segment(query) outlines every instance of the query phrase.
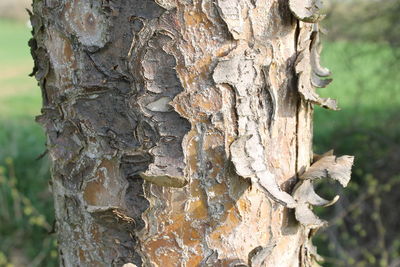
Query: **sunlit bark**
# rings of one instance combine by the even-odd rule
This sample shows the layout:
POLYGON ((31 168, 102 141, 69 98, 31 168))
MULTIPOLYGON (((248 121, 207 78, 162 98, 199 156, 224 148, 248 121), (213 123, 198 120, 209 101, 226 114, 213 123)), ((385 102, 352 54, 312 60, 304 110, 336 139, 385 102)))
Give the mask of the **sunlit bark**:
POLYGON ((313 228, 296 213, 300 201, 307 211, 309 204, 292 195, 292 191, 300 176, 312 162, 312 103, 330 106, 331 101, 320 99, 313 89, 316 47, 318 31, 312 21, 300 22, 292 13, 287 0, 185 0, 75 1, 35 0, 32 18, 34 39, 30 42, 36 64, 35 74, 43 91, 43 114, 37 118, 47 131, 49 152, 53 162, 52 190, 54 195, 61 266, 119 266, 130 263, 140 266, 311 266, 315 254, 309 240, 313 228))

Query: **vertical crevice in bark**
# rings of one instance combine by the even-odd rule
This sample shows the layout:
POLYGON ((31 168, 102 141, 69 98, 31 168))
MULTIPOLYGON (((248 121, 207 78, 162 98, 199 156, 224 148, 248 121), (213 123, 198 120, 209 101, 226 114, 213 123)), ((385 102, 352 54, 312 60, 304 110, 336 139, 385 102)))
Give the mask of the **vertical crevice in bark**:
POLYGON ((300 178, 299 177, 299 173, 302 171, 300 170, 299 169, 299 132, 299 124, 300 117, 299 119, 300 114, 299 113, 301 106, 301 100, 299 97, 298 101, 297 106, 298 113, 297 111, 296 118, 296 160, 295 164, 296 174, 296 179, 300 178))
MULTIPOLYGON (((295 164, 296 174, 296 179, 300 178, 299 177, 299 126, 300 112, 301 102, 301 98, 299 95, 297 104, 296 121, 296 160, 295 164)), ((296 20, 296 26, 294 34, 294 39, 295 43, 294 44, 296 53, 296 57, 297 57, 297 53, 299 53, 298 48, 300 29, 300 21, 296 20)), ((293 80, 293 85, 296 89, 298 86, 298 78, 296 75, 293 80)), ((292 69, 292 71, 295 71, 295 64, 293 64, 292 69)))

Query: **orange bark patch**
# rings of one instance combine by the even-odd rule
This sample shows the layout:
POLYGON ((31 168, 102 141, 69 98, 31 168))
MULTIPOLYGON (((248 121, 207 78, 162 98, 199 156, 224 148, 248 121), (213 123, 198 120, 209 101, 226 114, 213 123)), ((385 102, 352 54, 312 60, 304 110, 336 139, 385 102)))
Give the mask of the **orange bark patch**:
POLYGON ((201 243, 201 232, 191 226, 190 223, 184 220, 183 215, 179 215, 176 217, 172 218, 173 223, 169 225, 156 237, 145 244, 145 250, 153 261, 158 266, 181 266, 183 262, 190 258, 190 265, 186 266, 198 266, 202 259, 200 241, 201 243), (182 251, 186 251, 187 259, 182 255, 182 251))
POLYGON ((97 226, 95 225, 92 226, 90 231, 92 235, 92 239, 97 242, 101 242, 100 241, 101 234, 100 234, 97 226))
POLYGON ((204 24, 206 28, 210 28, 213 26, 211 22, 208 19, 205 13, 201 11, 202 9, 201 5, 201 1, 198 1, 196 5, 193 9, 187 10, 186 9, 183 15, 185 23, 185 26, 190 27, 198 27, 198 24, 204 24))
POLYGON ((81 249, 79 249, 78 252, 79 258, 81 262, 85 262, 86 260, 85 255, 83 254, 85 254, 83 250, 81 249))
POLYGON ((94 179, 86 184, 83 195, 84 199, 89 205, 100 206, 108 206, 106 205, 118 206, 120 201, 120 197, 124 189, 122 185, 118 181, 119 177, 119 173, 115 162, 111 160, 103 160, 96 172, 96 175, 94 179))
POLYGON ((102 194, 105 190, 105 189, 101 183, 96 181, 92 182, 89 182, 86 187, 83 196, 86 202, 90 205, 96 205, 98 201, 98 195, 102 194))
POLYGON ((204 200, 197 200, 193 201, 191 199, 188 205, 188 209, 187 212, 188 212, 190 217, 199 220, 206 220, 208 216, 208 212, 204 202, 204 200))
POLYGON ((212 240, 217 241, 223 239, 225 235, 226 236, 230 235, 234 229, 240 222, 240 221, 233 210, 234 209, 230 209, 227 213, 226 219, 225 219, 224 223, 219 226, 216 227, 210 236, 212 240))
POLYGON ((199 112, 210 113, 214 113, 220 111, 222 108, 222 100, 220 95, 218 91, 214 88, 210 88, 208 89, 206 94, 204 91, 196 94, 193 97, 192 104, 193 102, 193 108, 197 109, 199 112))
POLYGON ((50 56, 50 60, 52 64, 58 83, 58 87, 66 90, 72 87, 72 71, 76 68, 77 64, 72 46, 69 40, 54 28, 49 28, 49 32, 48 39, 46 42, 48 52, 50 56))
POLYGON ((180 257, 180 253, 172 249, 173 246, 162 240, 157 240, 150 244, 149 245, 149 249, 152 250, 152 258, 151 256, 152 262, 153 262, 158 266, 172 267, 179 266, 181 261, 180 257))
POLYGON ((67 62, 71 62, 72 64, 71 63, 72 68, 74 68, 76 67, 76 63, 72 47, 71 43, 67 40, 69 39, 64 38, 64 47, 63 56, 65 61, 67 62))

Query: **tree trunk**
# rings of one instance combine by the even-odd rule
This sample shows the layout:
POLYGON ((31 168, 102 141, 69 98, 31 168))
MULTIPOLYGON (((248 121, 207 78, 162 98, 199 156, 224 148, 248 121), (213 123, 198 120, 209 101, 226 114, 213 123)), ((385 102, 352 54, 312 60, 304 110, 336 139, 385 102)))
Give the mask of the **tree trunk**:
POLYGON ((315 255, 309 237, 324 223, 312 214, 311 205, 332 203, 319 199, 315 200, 311 182, 319 171, 346 172, 343 183, 348 181, 348 166, 332 167, 337 158, 326 154, 314 169, 308 167, 312 162, 312 103, 335 108, 333 101, 319 98, 314 87, 328 82, 317 77, 330 74, 318 64, 318 12, 306 9, 310 1, 264 0, 101 0, 35 0, 31 17, 34 37, 30 43, 35 61, 34 73, 43 91, 43 108, 38 120, 45 127, 48 138, 47 146, 53 163, 51 186, 54 196, 61 266, 206 266, 311 266, 315 255))

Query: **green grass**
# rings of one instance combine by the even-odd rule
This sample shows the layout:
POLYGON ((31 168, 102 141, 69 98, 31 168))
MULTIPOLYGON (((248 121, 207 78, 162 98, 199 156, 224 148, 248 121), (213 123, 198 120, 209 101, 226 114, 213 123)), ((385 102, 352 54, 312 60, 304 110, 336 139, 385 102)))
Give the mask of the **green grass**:
POLYGON ((30 30, 26 25, 5 20, 0 20, 0 63, 2 67, 0 74, 0 120, 6 120, 9 118, 33 118, 33 116, 39 114, 41 102, 39 89, 35 80, 27 75, 32 71, 33 64, 27 44, 30 37, 30 30))
POLYGON ((356 107, 364 109, 396 107, 400 102, 400 94, 395 94, 400 88, 400 84, 394 83, 394 79, 398 78, 398 70, 394 69, 395 64, 392 59, 393 56, 391 47, 381 44, 361 43, 336 42, 326 44, 323 56, 323 61, 329 66, 333 73, 333 78, 337 78, 326 91, 330 92, 322 92, 322 95, 330 95, 337 99, 343 108, 352 107, 356 107), (381 107, 384 100, 385 106, 381 107))
POLYGON ((324 50, 322 60, 329 68, 333 73, 334 82, 325 89, 319 89, 318 91, 321 96, 337 99, 340 107, 342 111, 334 112, 316 107, 315 118, 315 138, 318 145, 324 144, 328 145, 329 140, 334 132, 342 128, 354 128, 358 127, 365 128, 382 127, 390 121, 393 121, 396 111, 400 105, 400 78, 398 71, 399 64, 392 58, 393 54, 391 48, 382 44, 369 44, 341 42, 326 43, 324 50))
POLYGON ((27 49, 27 43, 30 37, 30 31, 26 25, 19 23, 2 19, 0 21, 1 33, 0 46, 1 48, 0 53, 0 57, 3 64, 17 65, 22 63, 32 65, 32 63, 26 59, 30 57, 29 49, 27 49))

